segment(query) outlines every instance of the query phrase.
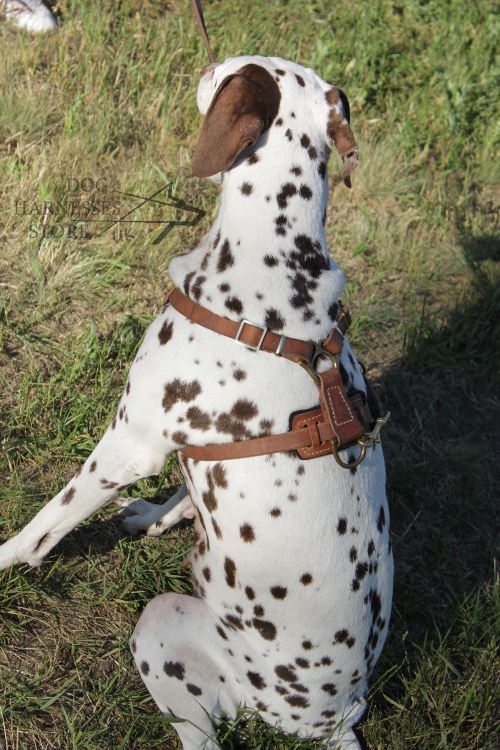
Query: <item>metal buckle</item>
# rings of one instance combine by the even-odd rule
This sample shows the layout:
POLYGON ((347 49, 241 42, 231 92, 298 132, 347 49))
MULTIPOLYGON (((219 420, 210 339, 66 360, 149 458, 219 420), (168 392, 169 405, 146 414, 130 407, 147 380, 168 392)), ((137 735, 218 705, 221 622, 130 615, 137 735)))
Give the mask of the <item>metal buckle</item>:
POLYGON ((336 370, 339 367, 340 355, 335 355, 329 352, 320 344, 313 341, 308 342, 314 346, 314 351, 310 361, 308 363, 301 359, 299 363, 308 373, 317 384, 320 382, 315 367, 316 360, 321 356, 325 356, 331 361, 332 365, 336 370))
POLYGON ((268 330, 266 326, 261 325, 253 323, 245 319, 243 319, 240 324, 238 331, 235 337, 235 342, 248 348, 255 351, 261 350, 260 349, 266 334, 268 330), (258 344, 255 346, 248 344, 240 340, 245 325, 249 325, 262 330, 262 335, 258 344))

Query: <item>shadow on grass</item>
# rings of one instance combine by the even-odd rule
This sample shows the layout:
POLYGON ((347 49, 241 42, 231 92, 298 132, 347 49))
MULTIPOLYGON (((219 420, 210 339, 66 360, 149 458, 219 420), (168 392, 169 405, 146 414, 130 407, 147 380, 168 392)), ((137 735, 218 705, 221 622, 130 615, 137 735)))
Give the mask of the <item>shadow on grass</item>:
MULTIPOLYGON (((384 437, 395 561, 395 583, 393 620, 388 641, 376 674, 406 661, 402 683, 413 674, 429 641, 439 642, 446 633, 459 638, 457 621, 463 612, 463 605, 473 592, 484 591, 494 576, 494 557, 498 557, 500 522, 500 463, 498 459, 500 440, 500 270, 497 262, 500 258, 500 235, 463 239, 464 254, 472 272, 472 283, 454 309, 442 319, 422 320, 418 328, 407 332, 404 355, 398 365, 387 373, 384 392, 392 415, 384 437)), ((405 688, 393 679, 383 689, 394 698, 404 695, 405 688)), ((455 666, 460 669, 464 652, 456 656, 455 666)))

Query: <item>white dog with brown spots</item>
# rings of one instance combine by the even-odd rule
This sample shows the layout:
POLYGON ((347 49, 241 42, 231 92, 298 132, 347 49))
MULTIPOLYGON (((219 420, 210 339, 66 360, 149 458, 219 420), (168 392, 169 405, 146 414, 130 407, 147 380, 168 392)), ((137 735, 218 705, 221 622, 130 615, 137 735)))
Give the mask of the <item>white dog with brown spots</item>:
MULTIPOLYGON (((221 717, 234 718, 240 706, 258 710, 264 720, 302 738, 323 738, 325 748, 360 748, 353 729, 364 713, 367 682, 385 640, 391 604, 393 567, 389 535, 382 448, 375 445, 359 468, 343 469, 328 455, 304 461, 292 451, 219 462, 181 459, 186 485, 162 507, 141 500, 118 500, 127 531, 159 534, 184 516, 196 514, 192 557, 194 597, 170 593, 157 596, 144 610, 130 642, 134 657, 148 690, 164 715, 186 719, 174 725, 185 750, 216 748, 214 725, 221 717)), ((251 322, 288 337, 324 341, 336 318, 345 275, 328 254, 324 224, 328 196, 327 159, 334 145, 341 154, 346 183, 359 155, 349 124, 349 104, 342 91, 324 82, 311 70, 278 58, 240 57, 205 68, 198 89, 198 108, 206 116, 192 166, 198 176, 220 175, 222 186, 219 212, 212 228, 196 246, 170 263, 170 278, 187 296, 220 316, 251 322)), ((194 324, 168 304, 146 332, 113 422, 78 474, 18 535, 0 547, 0 568, 23 562, 36 566, 65 534, 137 479, 160 473, 168 454, 185 446, 225 443, 288 431, 292 414, 312 408, 319 402, 316 385, 296 363, 248 348, 194 324)), ((363 376, 346 340, 340 365, 345 384, 364 391, 363 376)), ((358 449, 342 453, 345 462, 358 449)))

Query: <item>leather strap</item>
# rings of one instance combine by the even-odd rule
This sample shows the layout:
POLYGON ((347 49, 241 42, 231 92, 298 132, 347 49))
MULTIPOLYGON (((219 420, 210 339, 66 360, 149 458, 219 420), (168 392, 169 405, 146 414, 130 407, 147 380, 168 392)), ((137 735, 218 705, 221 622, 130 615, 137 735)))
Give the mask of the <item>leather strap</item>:
MULTIPOLYGON (((165 299, 165 304, 170 304, 180 313, 197 324, 253 349, 275 354, 291 361, 310 363, 313 358, 316 348, 314 343, 278 334, 268 330, 265 326, 254 324, 247 321, 235 321, 221 316, 211 311, 187 297, 182 291, 175 287, 170 290, 165 299)), ((350 323, 349 309, 340 305, 339 317, 323 346, 328 351, 333 354, 341 353, 345 333, 350 323)))
POLYGON ((203 446, 187 446, 179 451, 185 457, 205 461, 218 461, 250 457, 285 451, 297 450, 302 457, 312 459, 313 455, 302 455, 302 451, 307 454, 308 446, 324 444, 324 451, 316 455, 321 455, 331 452, 330 440, 335 436, 329 424, 322 419, 321 409, 316 409, 306 415, 312 415, 308 422, 301 413, 294 418, 291 431, 270 436, 250 439, 232 443, 214 444, 203 446))
MULTIPOLYGON (((353 446, 371 427, 374 421, 382 412, 378 398, 367 380, 367 396, 358 390, 347 396, 339 369, 333 367, 326 371, 313 374, 317 377, 320 399, 320 407, 295 415, 289 432, 229 443, 200 446, 186 446, 179 451, 184 457, 205 461, 219 461, 250 457, 285 451, 296 450, 304 460, 332 453, 332 441, 336 444, 337 452, 353 446)), ((222 317, 195 302, 175 287, 170 290, 165 299, 165 305, 170 304, 181 314, 195 323, 253 349, 266 351, 296 362, 314 365, 315 358, 319 356, 321 348, 338 357, 342 351, 344 336, 350 324, 350 317, 348 309, 340 305, 338 318, 327 339, 319 346, 313 343, 274 333, 264 326, 256 325, 244 320, 239 322, 222 317)))

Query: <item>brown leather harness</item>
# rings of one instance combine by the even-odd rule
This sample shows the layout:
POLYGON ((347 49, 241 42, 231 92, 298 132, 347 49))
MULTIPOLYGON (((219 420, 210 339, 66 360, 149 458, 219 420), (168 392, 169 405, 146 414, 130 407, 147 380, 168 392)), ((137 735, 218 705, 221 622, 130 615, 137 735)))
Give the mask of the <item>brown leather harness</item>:
POLYGON ((380 442, 379 433, 391 414, 383 407, 373 387, 363 375, 367 392, 345 388, 339 366, 345 335, 351 322, 348 309, 340 304, 338 317, 327 338, 322 343, 308 342, 272 332, 265 327, 245 320, 238 322, 219 316, 190 299, 174 286, 165 299, 165 306, 169 304, 182 315, 197 324, 232 339, 237 343, 256 351, 264 351, 300 364, 314 380, 319 390, 319 407, 294 415, 289 432, 228 443, 199 446, 185 446, 180 452, 186 457, 204 461, 218 461, 249 457, 284 451, 296 450, 301 458, 308 459, 332 453, 342 468, 354 468, 362 462, 368 448, 380 442), (345 463, 339 456, 339 452, 359 444, 362 452, 353 462, 345 463), (327 357, 333 366, 323 372, 316 372, 316 362, 321 357, 327 357))

